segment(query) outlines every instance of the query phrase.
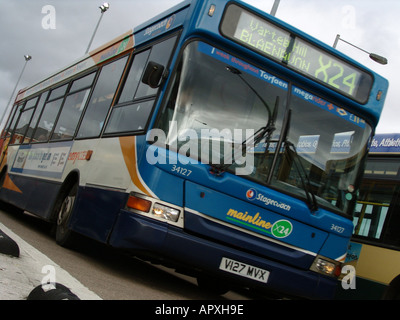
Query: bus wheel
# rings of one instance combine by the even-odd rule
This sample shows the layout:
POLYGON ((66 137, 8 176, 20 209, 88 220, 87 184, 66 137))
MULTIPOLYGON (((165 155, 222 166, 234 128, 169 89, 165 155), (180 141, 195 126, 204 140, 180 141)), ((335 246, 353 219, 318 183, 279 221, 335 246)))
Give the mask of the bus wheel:
POLYGON ((56 242, 60 245, 65 247, 69 247, 73 245, 74 240, 75 236, 74 232, 68 227, 71 217, 73 209, 77 194, 78 184, 74 184, 67 192, 63 193, 60 199, 59 205, 55 208, 56 212, 56 242))

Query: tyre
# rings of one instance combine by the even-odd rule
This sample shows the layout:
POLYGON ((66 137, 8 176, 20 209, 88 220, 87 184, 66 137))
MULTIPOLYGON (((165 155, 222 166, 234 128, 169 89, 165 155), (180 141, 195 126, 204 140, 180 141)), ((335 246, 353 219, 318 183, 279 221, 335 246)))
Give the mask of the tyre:
POLYGON ((55 209, 56 223, 56 232, 55 236, 57 244, 58 244, 64 247, 69 247, 73 246, 74 241, 76 237, 75 233, 69 228, 69 223, 71 219, 72 214, 77 195, 78 185, 76 182, 72 187, 68 188, 66 192, 63 192, 60 197, 56 203, 55 209))

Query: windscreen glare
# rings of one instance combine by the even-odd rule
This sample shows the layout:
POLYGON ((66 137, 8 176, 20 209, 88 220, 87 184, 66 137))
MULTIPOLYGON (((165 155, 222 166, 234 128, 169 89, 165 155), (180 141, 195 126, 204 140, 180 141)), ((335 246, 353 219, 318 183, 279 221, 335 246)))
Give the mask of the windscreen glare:
POLYGON ((189 158, 188 162, 209 164, 216 174, 227 171, 302 199, 312 208, 321 206, 347 213, 355 203, 357 192, 356 188, 366 152, 366 147, 372 130, 365 121, 344 108, 316 95, 296 84, 283 79, 267 70, 261 69, 223 50, 199 41, 193 41, 186 46, 174 75, 157 127, 165 133, 165 145, 189 158))

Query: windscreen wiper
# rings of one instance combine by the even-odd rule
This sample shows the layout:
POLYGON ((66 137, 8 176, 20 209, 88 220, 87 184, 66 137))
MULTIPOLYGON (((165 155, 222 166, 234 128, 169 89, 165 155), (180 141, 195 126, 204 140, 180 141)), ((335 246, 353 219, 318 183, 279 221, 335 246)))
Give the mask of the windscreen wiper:
POLYGON ((301 183, 305 192, 308 206, 311 212, 314 212, 318 210, 318 204, 314 193, 312 189, 311 183, 308 175, 301 161, 295 146, 294 144, 286 139, 285 142, 285 147, 287 150, 286 154, 291 156, 291 159, 300 177, 301 183))
MULTIPOLYGON (((250 144, 255 146, 266 137, 266 150, 268 150, 271 137, 276 128, 275 125, 279 103, 279 96, 276 97, 275 104, 275 108, 272 114, 271 109, 268 104, 256 90, 244 79, 239 70, 231 66, 227 66, 226 70, 238 76, 254 93, 260 100, 263 104, 267 110, 268 114, 268 120, 266 125, 258 130, 250 137, 244 140, 241 144, 241 149, 236 151, 233 155, 233 159, 236 159, 237 152, 241 152, 242 155, 247 151, 249 142, 250 144)), ((223 173, 227 168, 231 166, 234 162, 231 164, 211 164, 211 172, 214 174, 219 175, 223 173)), ((224 156, 219 160, 223 162, 224 156)))

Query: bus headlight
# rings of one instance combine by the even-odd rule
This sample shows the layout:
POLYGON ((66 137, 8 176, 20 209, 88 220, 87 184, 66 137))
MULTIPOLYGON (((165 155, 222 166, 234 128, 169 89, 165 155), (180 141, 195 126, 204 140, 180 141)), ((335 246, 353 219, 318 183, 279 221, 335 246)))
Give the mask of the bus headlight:
POLYGON ((169 222, 178 223, 174 225, 183 225, 183 218, 178 221, 181 216, 182 208, 154 198, 144 195, 136 193, 131 193, 128 199, 126 204, 126 208, 131 211, 137 213, 159 220, 166 220, 169 222))
POLYGON ((341 263, 331 259, 320 256, 317 256, 312 265, 310 268, 310 270, 326 275, 335 277, 339 277, 341 273, 341 263))
POLYGON ((178 220, 180 213, 180 211, 178 210, 159 203, 155 203, 153 206, 152 210, 152 214, 153 214, 158 217, 166 219, 166 220, 175 222, 178 220))

